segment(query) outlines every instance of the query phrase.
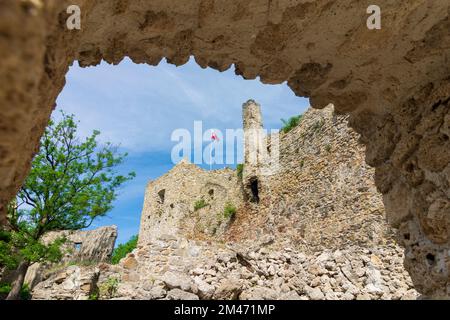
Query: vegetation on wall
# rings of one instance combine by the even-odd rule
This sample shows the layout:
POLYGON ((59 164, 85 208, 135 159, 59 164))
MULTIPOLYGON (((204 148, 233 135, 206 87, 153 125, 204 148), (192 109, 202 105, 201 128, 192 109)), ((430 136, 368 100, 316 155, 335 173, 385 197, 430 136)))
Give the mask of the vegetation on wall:
POLYGON ((194 203, 194 211, 200 210, 200 209, 205 207, 209 204, 203 199, 199 200, 194 203))
POLYGON ((323 119, 319 119, 321 120, 316 120, 313 125, 312 125, 310 130, 314 133, 320 131, 322 128, 325 122, 325 120, 323 119))
POLYGON ((304 166, 304 159, 301 159, 299 164, 300 168, 303 168, 304 166))
POLYGON ((225 206, 223 214, 225 219, 233 219, 235 217, 237 209, 236 208, 232 203, 228 202, 227 202, 225 206))
POLYGON ((244 164, 237 164, 236 171, 238 178, 242 180, 243 176, 244 164))
POLYGON ((130 240, 123 244, 119 244, 114 250, 112 254, 111 261, 112 264, 118 264, 120 260, 126 256, 127 254, 131 252, 137 247, 138 237, 139 236, 135 235, 130 238, 130 240))
POLYGON ((283 125, 281 129, 282 132, 285 133, 289 132, 291 130, 299 124, 302 118, 302 115, 297 115, 299 116, 294 116, 288 119, 289 120, 281 119, 283 125))

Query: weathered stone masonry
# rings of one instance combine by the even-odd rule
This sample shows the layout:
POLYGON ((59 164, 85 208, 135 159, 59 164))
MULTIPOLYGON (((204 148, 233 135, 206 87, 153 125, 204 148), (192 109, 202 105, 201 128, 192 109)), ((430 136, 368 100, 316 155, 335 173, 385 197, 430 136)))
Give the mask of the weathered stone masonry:
POLYGON ((197 231, 211 236, 221 233, 226 226, 226 220, 222 214, 227 203, 238 207, 242 202, 241 186, 234 170, 229 169, 209 171, 204 170, 195 165, 183 160, 170 171, 156 180, 149 183, 146 189, 139 234, 139 244, 143 246, 161 235, 171 235, 176 237, 197 231), (196 209, 195 204, 200 201, 204 201, 204 207, 196 209))
POLYGON ((445 0, 404 2, 381 0, 377 3, 382 9, 382 30, 366 29, 366 3, 354 0, 280 1, 251 0, 223 1, 205 0, 140 2, 124 0, 29 0, 23 1, 5 0, 0 3, 0 138, 0 212, 17 191, 25 177, 40 137, 46 125, 58 94, 62 90, 69 65, 78 60, 81 66, 97 65, 102 60, 116 64, 128 55, 134 62, 155 65, 165 56, 171 64, 182 65, 192 54, 201 67, 209 66, 222 71, 235 64, 236 73, 248 79, 259 77, 263 83, 279 83, 286 81, 298 96, 309 96, 314 107, 321 108, 332 102, 339 113, 349 113, 351 126, 361 135, 366 148, 366 162, 376 168, 376 185, 383 194, 388 219, 393 226, 398 226, 406 251, 406 264, 416 286, 424 294, 441 296, 449 294, 450 204, 450 142, 449 138, 450 56, 450 3, 445 0), (68 31, 65 27, 68 4, 79 4, 82 14, 82 27, 80 31, 68 31))
MULTIPOLYGON (((304 252, 320 251, 324 248, 342 249, 347 245, 360 245, 368 249, 392 240, 392 232, 385 222, 384 210, 381 196, 377 191, 373 180, 374 172, 364 161, 364 146, 358 143, 359 135, 348 127, 348 116, 334 114, 334 107, 331 105, 321 110, 309 109, 304 114, 299 125, 287 133, 280 133, 279 139, 262 137, 262 147, 253 151, 267 149, 278 155, 264 153, 265 159, 255 165, 246 161, 244 165, 243 186, 246 194, 252 195, 251 181, 257 180, 259 203, 254 203, 249 196, 252 214, 242 217, 231 227, 235 230, 230 237, 257 238, 256 230, 280 238, 289 239, 304 252)), ((244 105, 244 126, 247 118, 261 119, 260 106, 252 101, 244 105)), ((247 144, 245 150, 251 149, 247 144)))

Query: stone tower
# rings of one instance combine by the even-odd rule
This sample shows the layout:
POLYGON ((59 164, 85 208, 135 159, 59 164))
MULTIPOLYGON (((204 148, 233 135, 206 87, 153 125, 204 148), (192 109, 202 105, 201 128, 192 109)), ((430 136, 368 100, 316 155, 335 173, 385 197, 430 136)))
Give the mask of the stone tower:
POLYGON ((259 193, 260 189, 260 181, 261 167, 264 162, 265 140, 262 120, 261 109, 260 105, 253 100, 248 100, 242 107, 243 124, 244 134, 244 158, 243 181, 246 198, 252 202, 258 203, 260 197, 259 193))

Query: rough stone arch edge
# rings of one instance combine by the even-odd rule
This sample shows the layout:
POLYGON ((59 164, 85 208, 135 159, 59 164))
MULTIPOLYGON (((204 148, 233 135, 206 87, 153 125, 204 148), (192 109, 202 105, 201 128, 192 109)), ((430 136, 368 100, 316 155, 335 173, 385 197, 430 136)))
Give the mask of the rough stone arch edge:
POLYGON ((71 1, 9 1, 3 3, 3 8, 9 15, 0 28, 1 33, 7 35, 7 42, 1 45, 0 56, 2 110, 0 152, 0 212, 13 196, 24 179, 57 96, 64 86, 64 78, 70 64, 77 59, 82 66, 97 65, 102 59, 115 65, 128 55, 134 62, 155 65, 165 56, 171 64, 182 65, 193 54, 201 67, 210 66, 222 72, 234 62, 237 74, 249 79, 260 76, 263 83, 278 83, 286 80, 297 95, 310 97, 313 107, 321 107, 333 102, 338 112, 351 114, 351 126, 360 133, 367 148, 367 162, 377 169, 376 185, 384 195, 390 224, 408 230, 412 240, 404 244, 413 256, 408 267, 410 271, 416 269, 418 288, 427 294, 448 295, 448 269, 432 270, 425 258, 432 252, 439 264, 449 258, 444 254, 449 247, 449 228, 445 222, 448 205, 448 183, 444 179, 448 164, 448 141, 436 149, 433 140, 438 138, 433 127, 421 128, 417 125, 438 118, 442 126, 448 122, 449 68, 450 50, 444 46, 449 40, 449 3, 436 1, 432 6, 384 3, 380 6, 409 13, 392 21, 393 17, 385 17, 384 24, 395 29, 377 33, 366 33, 355 19, 360 16, 350 0, 337 7, 335 2, 317 1, 312 5, 303 1, 292 7, 281 4, 269 12, 255 1, 233 3, 226 12, 218 9, 213 1, 204 1, 181 8, 168 7, 160 3, 151 3, 132 11, 130 1, 102 1, 80 0, 85 27, 80 33, 64 31, 65 9, 71 1), (317 30, 328 32, 335 27, 333 41, 317 38, 317 30), (421 20, 417 13, 421 11, 427 13, 427 20, 421 20), (412 150, 406 140, 417 139, 412 150), (426 217, 431 213, 439 219, 431 221, 426 217), (102 21, 104 28, 99 28, 95 21, 102 21), (126 22, 139 21, 123 28, 126 22), (430 52, 440 53, 428 58, 430 52), (433 159, 427 157, 432 149, 433 159), (430 181, 430 173, 437 177, 430 181), (431 200, 425 196, 435 194, 431 200), (406 74, 409 81, 403 81, 406 74))

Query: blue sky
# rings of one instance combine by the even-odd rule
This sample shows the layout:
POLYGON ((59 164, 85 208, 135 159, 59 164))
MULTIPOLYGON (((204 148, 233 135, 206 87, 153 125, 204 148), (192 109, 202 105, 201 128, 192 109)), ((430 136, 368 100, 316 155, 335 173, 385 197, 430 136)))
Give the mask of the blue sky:
POLYGON ((120 146, 120 150, 129 154, 125 162, 118 170, 124 173, 134 171, 138 174, 135 179, 121 188, 113 210, 106 216, 95 221, 93 227, 115 224, 119 229, 117 243, 122 243, 138 232, 145 188, 149 180, 159 177, 172 167, 171 150, 177 143, 170 140, 172 131, 179 128, 184 128, 192 132, 194 121, 202 121, 204 130, 214 128, 224 131, 228 128, 242 128, 241 112, 242 104, 249 99, 255 99, 262 107, 264 126, 269 129, 281 128, 280 119, 303 113, 309 105, 308 99, 296 97, 286 84, 276 85, 264 85, 258 80, 246 80, 234 74, 234 67, 221 73, 212 69, 201 69, 192 59, 185 65, 176 67, 163 61, 156 67, 133 63, 127 58, 118 65, 114 66, 103 63, 97 67, 81 68, 75 65, 70 68, 65 87, 57 100, 56 117, 61 109, 68 113, 73 113, 79 121, 79 132, 82 137, 87 136, 95 129, 101 131, 100 142, 110 142, 120 146))

